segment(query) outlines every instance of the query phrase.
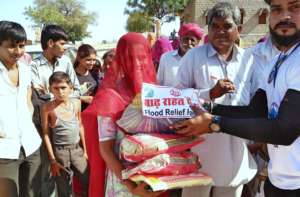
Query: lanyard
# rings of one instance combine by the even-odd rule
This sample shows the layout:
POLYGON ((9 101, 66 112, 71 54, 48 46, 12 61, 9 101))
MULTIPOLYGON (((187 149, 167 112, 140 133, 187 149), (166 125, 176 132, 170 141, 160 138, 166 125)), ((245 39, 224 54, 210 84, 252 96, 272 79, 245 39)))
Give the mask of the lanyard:
POLYGON ((298 43, 296 47, 288 54, 286 54, 280 53, 280 54, 274 66, 273 67, 273 68, 269 75, 268 81, 269 85, 272 81, 273 83, 273 87, 275 87, 276 81, 277 76, 279 69, 284 62, 284 61, 288 59, 293 52, 300 46, 300 43, 298 43))

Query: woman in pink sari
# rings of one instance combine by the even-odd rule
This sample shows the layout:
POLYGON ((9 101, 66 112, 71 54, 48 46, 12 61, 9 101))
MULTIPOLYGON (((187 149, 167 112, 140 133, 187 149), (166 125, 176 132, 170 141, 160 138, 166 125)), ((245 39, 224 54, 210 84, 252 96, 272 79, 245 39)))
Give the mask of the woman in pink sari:
POLYGON ((134 97, 141 92, 142 82, 156 84, 156 75, 151 56, 151 50, 147 41, 141 34, 135 33, 128 33, 121 37, 117 45, 116 54, 114 61, 107 72, 97 93, 93 101, 83 113, 83 121, 85 128, 88 154, 90 163, 90 197, 101 196, 114 197, 122 196, 123 197, 129 197, 137 195, 142 196, 157 196, 159 193, 150 192, 145 189, 145 183, 137 185, 128 180, 121 181, 121 170, 125 168, 123 164, 118 158, 118 144, 120 135, 121 135, 116 122, 121 116, 126 107, 130 104, 134 97), (105 162, 107 169, 106 184, 104 180, 105 172, 105 162), (106 191, 104 192, 104 185, 106 185, 106 191))
POLYGON ((160 37, 155 43, 152 48, 152 57, 154 65, 157 71, 159 65, 160 59, 163 53, 173 50, 172 44, 171 44, 170 40, 166 37, 160 37))

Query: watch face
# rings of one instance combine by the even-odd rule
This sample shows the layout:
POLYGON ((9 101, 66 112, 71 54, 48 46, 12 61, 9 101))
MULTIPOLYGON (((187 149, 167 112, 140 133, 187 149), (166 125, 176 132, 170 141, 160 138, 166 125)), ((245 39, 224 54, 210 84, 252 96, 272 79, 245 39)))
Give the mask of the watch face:
POLYGON ((220 126, 218 124, 214 123, 213 122, 210 126, 210 129, 214 132, 219 132, 220 130, 220 126))

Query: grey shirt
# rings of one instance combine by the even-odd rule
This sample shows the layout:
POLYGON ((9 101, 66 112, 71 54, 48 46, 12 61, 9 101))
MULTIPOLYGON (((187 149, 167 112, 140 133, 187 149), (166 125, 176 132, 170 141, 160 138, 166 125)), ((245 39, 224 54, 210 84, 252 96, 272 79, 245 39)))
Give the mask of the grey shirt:
POLYGON ((32 64, 31 65, 32 81, 33 87, 37 90, 38 90, 42 87, 46 92, 46 94, 42 95, 41 92, 39 96, 47 98, 50 98, 49 85, 49 79, 52 74, 57 71, 61 71, 67 73, 70 77, 71 81, 74 86, 74 92, 73 94, 75 97, 80 95, 80 90, 79 92, 80 87, 79 82, 78 80, 71 61, 68 57, 64 56, 58 59, 57 60, 53 66, 45 57, 42 53, 40 56, 33 60, 32 64))

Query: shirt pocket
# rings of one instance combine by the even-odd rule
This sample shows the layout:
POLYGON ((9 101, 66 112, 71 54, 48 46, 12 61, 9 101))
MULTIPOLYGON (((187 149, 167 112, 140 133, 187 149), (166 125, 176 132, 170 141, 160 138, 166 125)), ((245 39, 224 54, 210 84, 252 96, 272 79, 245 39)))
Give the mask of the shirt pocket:
POLYGON ((194 75, 196 83, 197 89, 209 89, 215 86, 220 79, 220 73, 218 67, 214 66, 202 65, 196 69, 194 75))

